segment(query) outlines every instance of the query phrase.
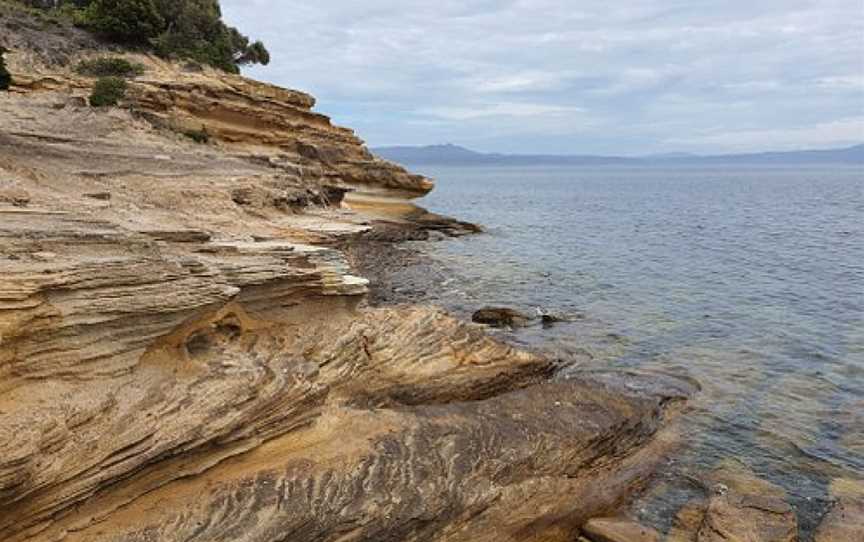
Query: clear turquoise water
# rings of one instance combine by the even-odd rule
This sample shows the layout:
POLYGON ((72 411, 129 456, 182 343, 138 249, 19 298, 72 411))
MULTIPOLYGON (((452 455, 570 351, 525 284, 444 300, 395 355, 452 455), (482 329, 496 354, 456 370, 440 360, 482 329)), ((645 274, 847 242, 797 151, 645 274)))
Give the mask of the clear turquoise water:
MULTIPOLYGON (((829 499, 827 487, 833 478, 864 479, 864 172, 854 168, 734 169, 594 169, 563 167, 527 168, 416 168, 438 180, 438 189, 420 203, 429 209, 484 225, 489 233, 424 246, 449 271, 432 300, 463 316, 484 305, 507 305, 529 310, 538 307, 583 315, 577 322, 513 331, 511 340, 551 349, 580 360, 580 366, 623 366, 687 373, 705 387, 686 423, 687 449, 666 475, 692 474, 730 456, 744 461, 759 474, 785 487, 798 511, 806 539, 829 499)), ((643 512, 659 526, 666 524, 685 495, 669 495, 643 512)))

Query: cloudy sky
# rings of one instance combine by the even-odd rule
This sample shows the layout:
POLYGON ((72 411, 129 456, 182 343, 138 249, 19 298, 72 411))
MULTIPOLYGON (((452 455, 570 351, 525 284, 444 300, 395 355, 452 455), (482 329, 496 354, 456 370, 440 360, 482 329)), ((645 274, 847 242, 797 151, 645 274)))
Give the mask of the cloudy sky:
POLYGON ((312 93, 320 100, 317 109, 358 132, 370 145, 455 143, 483 151, 550 153, 602 153, 630 155, 672 151, 715 152, 832 147, 864 142, 864 0, 292 0, 221 0, 226 21, 267 44, 274 58, 270 65, 246 70, 248 75, 312 93))

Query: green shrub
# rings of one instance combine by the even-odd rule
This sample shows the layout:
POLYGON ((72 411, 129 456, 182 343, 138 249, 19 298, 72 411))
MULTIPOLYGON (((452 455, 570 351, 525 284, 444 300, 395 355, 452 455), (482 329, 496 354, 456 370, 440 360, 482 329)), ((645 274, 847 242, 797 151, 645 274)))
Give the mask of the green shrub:
POLYGON ((132 63, 125 59, 120 57, 104 57, 95 59, 83 60, 76 65, 75 71, 80 74, 93 77, 104 77, 108 76, 123 77, 133 77, 144 73, 144 66, 139 63, 132 63))
POLYGON ((79 15, 76 22, 80 25, 118 42, 144 45, 157 36, 166 26, 166 22, 158 10, 153 0, 93 0, 79 15))
POLYGON ((94 107, 116 106, 125 96, 127 88, 127 84, 124 79, 117 77, 102 77, 96 81, 89 99, 90 105, 94 107))
POLYGON ((240 65, 255 63, 268 64, 270 60, 269 53, 260 41, 250 44, 250 40, 235 28, 227 26, 221 19, 221 11, 218 0, 156 0, 161 12, 170 23, 168 27, 155 38, 152 43, 157 54, 164 57, 187 58, 228 72, 237 73, 240 65))
POLYGON ((3 47, 0 47, 0 90, 4 91, 9 89, 11 85, 12 81, 11 75, 6 68, 5 63, 3 56, 6 51, 3 47))
POLYGON ((37 26, 33 28, 46 29, 49 25, 58 26, 62 26, 72 22, 72 18, 69 14, 75 11, 74 5, 58 4, 49 0, 44 1, 32 0, 0 0, 0 14, 5 15, 6 12, 18 14, 26 14, 32 17, 30 23, 37 26))
POLYGON ((250 42, 249 38, 223 22, 219 0, 22 0, 37 14, 67 20, 71 16, 76 24, 115 42, 155 51, 159 55, 166 58, 189 59, 237 74, 240 66, 248 64, 267 64, 271 61, 269 52, 261 41, 250 42))

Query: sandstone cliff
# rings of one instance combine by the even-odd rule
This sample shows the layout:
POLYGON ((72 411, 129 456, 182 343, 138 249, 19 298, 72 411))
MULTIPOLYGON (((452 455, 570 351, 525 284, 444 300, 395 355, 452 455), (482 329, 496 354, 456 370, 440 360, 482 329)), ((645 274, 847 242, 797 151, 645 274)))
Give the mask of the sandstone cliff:
POLYGON ((693 383, 673 377, 601 372, 550 383, 557 362, 492 340, 479 328, 425 307, 368 308, 363 302, 368 281, 354 275, 341 247, 382 227, 462 233, 470 226, 425 213, 407 201, 432 189, 431 181, 371 155, 350 130, 333 126, 306 94, 206 70, 194 71, 140 55, 147 72, 133 82, 124 107, 96 111, 84 103, 92 81, 74 74, 68 65, 93 53, 85 36, 58 61, 25 31, 4 34, 16 88, 0 95, 0 540, 348 541, 353 540, 571 540, 588 518, 615 511, 648 477, 675 440, 665 425, 696 388, 693 383), (214 143, 197 145, 181 132, 206 129, 214 143))

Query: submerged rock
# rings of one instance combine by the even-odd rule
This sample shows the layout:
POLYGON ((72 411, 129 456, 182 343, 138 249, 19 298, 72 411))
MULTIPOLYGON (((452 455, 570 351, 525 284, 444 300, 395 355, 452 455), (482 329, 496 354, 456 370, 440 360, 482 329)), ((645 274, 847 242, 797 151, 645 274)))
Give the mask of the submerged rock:
POLYGON ((527 325, 530 321, 531 317, 513 309, 502 307, 486 307, 475 312, 472 316, 472 322, 489 325, 495 327, 518 327, 527 325))
POLYGON ((831 487, 831 494, 835 502, 820 524, 815 536, 815 542, 859 542, 864 540, 864 480, 839 479, 832 482, 831 487))
POLYGON ((557 323, 570 322, 581 319, 583 315, 570 315, 562 313, 549 311, 537 308, 534 315, 525 314, 514 309, 505 307, 485 307, 475 312, 472 316, 472 321, 494 327, 523 327, 538 323, 538 322, 544 326, 550 326, 557 323))
POLYGON ((796 515, 785 499, 785 492, 779 487, 759 478, 744 465, 734 461, 725 461, 709 474, 705 480, 711 492, 704 501, 688 503, 677 515, 674 526, 666 540, 670 542, 794 542, 798 540, 798 525, 796 515))
POLYGON ((578 313, 574 314, 568 314, 537 308, 536 313, 541 322, 545 326, 551 326, 557 323, 571 322, 583 319, 584 315, 578 313))

